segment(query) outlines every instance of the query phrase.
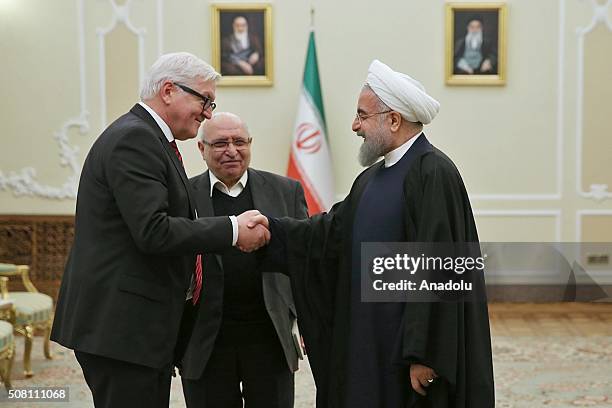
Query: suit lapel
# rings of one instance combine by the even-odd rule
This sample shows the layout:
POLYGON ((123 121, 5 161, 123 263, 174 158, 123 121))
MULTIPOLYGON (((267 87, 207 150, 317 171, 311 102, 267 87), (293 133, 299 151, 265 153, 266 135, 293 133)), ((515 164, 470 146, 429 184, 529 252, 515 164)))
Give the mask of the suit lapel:
POLYGON ((146 122, 150 126, 153 128, 165 151, 178 173, 185 187, 187 193, 189 205, 192 213, 196 208, 195 202, 192 196, 192 192, 188 180, 183 164, 179 160, 167 139, 151 115, 140 104, 136 104, 131 110, 131 112, 146 122))
POLYGON ((186 189, 189 203, 190 207, 192 211, 197 208, 193 197, 192 192, 183 164, 179 160, 176 154, 170 145, 170 144, 162 132, 161 141, 167 154, 174 165, 175 168, 179 174, 182 181, 186 189))
MULTIPOLYGON (((197 182, 193 183, 194 197, 195 195, 198 211, 198 217, 211 217, 215 216, 214 209, 210 192, 210 179, 209 170, 208 170, 199 176, 197 182)), ((222 256, 215 254, 215 259, 217 260, 219 267, 223 270, 222 256)))
POLYGON ((208 170, 198 177, 198 181, 192 185, 193 187, 198 209, 198 215, 201 217, 211 217, 215 215, 211 197, 210 194, 210 181, 209 170, 208 170))
POLYGON ((270 216, 275 216, 275 209, 274 198, 268 189, 267 183, 264 177, 256 170, 248 168, 248 183, 250 183, 252 199, 253 199, 254 208, 260 211, 262 214, 270 216))

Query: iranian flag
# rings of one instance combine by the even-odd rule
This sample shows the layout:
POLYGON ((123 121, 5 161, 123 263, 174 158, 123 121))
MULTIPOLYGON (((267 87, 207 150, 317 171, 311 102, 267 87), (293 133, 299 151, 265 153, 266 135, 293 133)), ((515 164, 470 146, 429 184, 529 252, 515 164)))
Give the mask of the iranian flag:
POLYGON ((314 36, 314 31, 310 31, 308 47, 297 116, 294 127, 287 173, 288 177, 299 180, 303 186, 310 215, 329 210, 334 202, 334 188, 333 171, 325 120, 318 69, 314 36))

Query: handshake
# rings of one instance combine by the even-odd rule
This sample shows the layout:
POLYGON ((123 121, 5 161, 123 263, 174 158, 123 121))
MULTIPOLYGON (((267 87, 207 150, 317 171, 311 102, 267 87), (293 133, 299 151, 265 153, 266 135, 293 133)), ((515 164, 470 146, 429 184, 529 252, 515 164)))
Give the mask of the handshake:
POLYGON ((236 245, 238 248, 244 252, 252 252, 269 243, 271 237, 269 229, 269 225, 267 217, 263 215, 257 210, 248 210, 237 216, 238 228, 238 239, 236 245))

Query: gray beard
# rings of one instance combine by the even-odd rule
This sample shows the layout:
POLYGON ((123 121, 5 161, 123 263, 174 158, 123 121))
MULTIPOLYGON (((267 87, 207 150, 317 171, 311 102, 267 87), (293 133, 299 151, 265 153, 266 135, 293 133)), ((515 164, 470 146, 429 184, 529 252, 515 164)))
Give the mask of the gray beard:
MULTIPOLYGON (((234 33, 234 37, 236 41, 240 46, 242 51, 243 50, 248 48, 250 44, 249 45, 248 31, 246 31, 242 33, 234 33)), ((241 50, 236 50, 239 51, 241 50)))
POLYGON ((480 48, 483 42, 483 36, 482 31, 478 31, 480 32, 468 33, 466 36, 465 40, 465 44, 466 48, 472 49, 475 50, 480 50, 480 48))
POLYGON ((380 131, 369 136, 362 144, 360 148, 358 158, 359 162, 362 166, 367 167, 375 163, 380 157, 384 155, 387 149, 387 144, 383 134, 380 131))

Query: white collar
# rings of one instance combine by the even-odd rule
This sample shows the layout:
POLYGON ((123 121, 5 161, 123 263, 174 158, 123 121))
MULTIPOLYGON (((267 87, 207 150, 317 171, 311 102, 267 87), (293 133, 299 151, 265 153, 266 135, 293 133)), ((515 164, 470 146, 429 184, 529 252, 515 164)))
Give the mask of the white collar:
POLYGON ((169 143, 175 140, 175 139, 169 127, 163 119, 149 106, 141 101, 137 103, 139 103, 153 118, 162 131, 165 137, 166 137, 169 143))
POLYGON ((244 172, 240 179, 235 185, 230 188, 216 177, 213 172, 209 168, 210 188, 210 198, 213 194, 213 189, 216 188, 220 191, 224 193, 233 197, 237 197, 242 191, 246 186, 248 179, 248 170, 244 172))
POLYGON ((392 166, 398 162, 410 148, 413 144, 423 133, 422 130, 419 134, 411 138, 400 146, 384 155, 385 167, 387 168, 392 166))

